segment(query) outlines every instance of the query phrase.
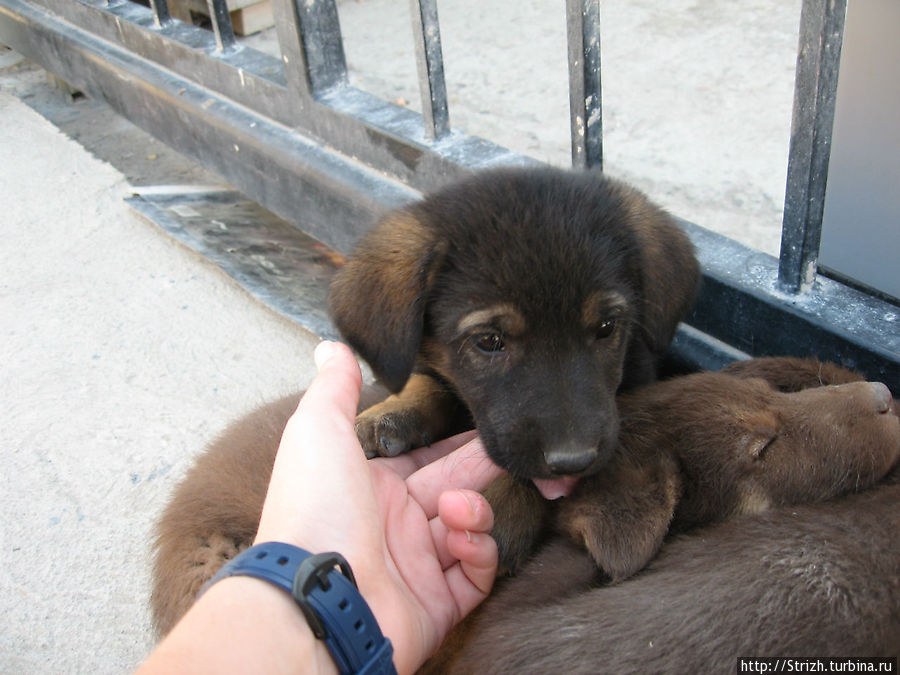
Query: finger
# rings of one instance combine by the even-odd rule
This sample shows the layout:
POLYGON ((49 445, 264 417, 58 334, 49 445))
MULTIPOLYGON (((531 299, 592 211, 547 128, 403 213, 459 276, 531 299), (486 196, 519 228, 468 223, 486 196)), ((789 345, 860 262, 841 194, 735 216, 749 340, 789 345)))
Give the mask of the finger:
POLYGON ((396 473, 405 479, 423 467, 449 454, 473 439, 478 433, 474 430, 470 430, 432 444, 432 445, 416 449, 404 454, 388 458, 378 458, 373 460, 389 467, 396 473))
POLYGON ((445 579, 458 608, 461 618, 466 615, 488 596, 493 585, 496 575, 498 563, 498 553, 495 541, 486 533, 451 531, 447 538, 448 549, 460 561, 445 571, 445 579))
POLYGON ((436 553, 442 569, 445 570, 457 562, 457 558, 448 548, 448 534, 453 531, 473 533, 490 533, 493 523, 493 513, 487 500, 479 493, 469 490, 452 490, 442 494, 439 499, 439 516, 431 520, 429 524, 436 553))
POLYGON ((450 454, 418 470, 407 479, 407 486, 410 494, 421 506, 429 519, 438 514, 438 499, 442 492, 456 488, 463 488, 480 491, 504 472, 488 458, 480 439, 476 437, 450 454))
POLYGON ((302 398, 296 410, 286 425, 276 463, 288 461, 287 455, 295 462, 316 462, 316 471, 325 472, 324 476, 341 475, 341 471, 347 469, 347 461, 352 465, 360 462, 364 454, 356 439, 355 419, 361 382, 361 375, 358 363, 349 348, 342 344, 333 342, 322 342, 317 347, 314 355, 319 371, 302 398))
POLYGON ((315 347, 314 358, 318 372, 301 400, 300 408, 306 408, 311 412, 336 409, 340 411, 342 415, 355 420, 362 378, 358 362, 353 354, 347 346, 339 342, 322 341, 315 347))
POLYGON ((438 502, 438 514, 440 519, 449 529, 462 531, 467 530, 481 532, 490 532, 493 526, 494 517, 490 504, 483 495, 473 490, 465 489, 457 489, 443 492, 440 496, 438 502))

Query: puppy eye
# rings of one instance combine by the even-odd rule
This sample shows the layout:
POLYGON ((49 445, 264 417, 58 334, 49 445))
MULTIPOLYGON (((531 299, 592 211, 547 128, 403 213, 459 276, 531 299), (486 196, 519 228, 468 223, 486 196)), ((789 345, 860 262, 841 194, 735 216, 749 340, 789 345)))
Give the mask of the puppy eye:
POLYGON ((476 337, 474 344, 482 352, 491 354, 505 351, 505 345, 501 336, 497 334, 485 334, 476 337))
POLYGON ((611 318, 601 323, 596 330, 596 339, 604 339, 610 337, 615 331, 619 321, 615 318, 611 318))

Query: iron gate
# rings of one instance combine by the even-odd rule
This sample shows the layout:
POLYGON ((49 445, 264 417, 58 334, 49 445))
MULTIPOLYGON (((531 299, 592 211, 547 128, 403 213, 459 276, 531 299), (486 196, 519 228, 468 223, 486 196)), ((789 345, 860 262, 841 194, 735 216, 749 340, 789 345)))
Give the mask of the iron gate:
MULTIPOLYGON (((272 0, 281 60, 237 45, 225 0, 207 0, 212 32, 172 19, 166 0, 149 0, 149 7, 127 0, 0 0, 0 40, 218 174, 256 201, 344 253, 379 214, 470 171, 503 164, 530 164, 530 159, 449 127, 436 0, 410 0, 423 115, 381 99, 349 85, 335 0, 272 0)), ((896 387, 900 381, 900 311, 891 301, 816 274, 846 0, 804 0, 780 260, 756 251, 682 220, 697 248, 705 274, 699 302, 675 339, 674 354, 687 365, 714 368, 741 355, 810 354, 845 364, 896 387)), ((570 111, 573 166, 602 168, 602 118, 600 75, 599 0, 567 0, 570 111)))

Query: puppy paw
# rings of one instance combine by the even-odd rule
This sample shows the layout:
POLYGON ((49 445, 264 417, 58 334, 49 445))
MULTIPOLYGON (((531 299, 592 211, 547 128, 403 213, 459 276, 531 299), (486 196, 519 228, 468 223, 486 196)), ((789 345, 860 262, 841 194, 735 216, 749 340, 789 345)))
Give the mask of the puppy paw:
POLYGON ((380 456, 391 457, 404 453, 414 448, 429 445, 432 441, 419 411, 415 409, 410 408, 382 412, 371 409, 358 415, 356 421, 356 432, 360 442, 368 458, 380 456))
POLYGON ((520 483, 505 474, 493 482, 484 490, 484 495, 492 507, 494 518, 494 524, 491 533, 497 544, 499 558, 498 575, 513 575, 531 556, 544 534, 550 511, 550 503, 543 499, 533 485, 520 483))
POLYGON ((588 518, 577 518, 568 524, 567 531, 572 540, 582 545, 588 552, 600 570, 607 576, 610 583, 617 583, 635 574, 649 563, 661 545, 655 536, 647 537, 642 533, 622 532, 618 527, 606 527, 604 522, 588 518))
POLYGON ((618 582, 633 575, 646 566, 659 550, 672 520, 676 505, 681 496, 681 482, 677 466, 673 458, 664 455, 653 460, 633 463, 621 455, 603 472, 582 480, 571 497, 563 502, 557 515, 557 527, 576 543, 584 547, 611 582, 618 582))
POLYGON ((535 546, 529 541, 518 540, 504 535, 502 531, 492 531, 491 536, 496 540, 498 551, 498 565, 497 576, 515 576, 521 568, 531 557, 535 546))

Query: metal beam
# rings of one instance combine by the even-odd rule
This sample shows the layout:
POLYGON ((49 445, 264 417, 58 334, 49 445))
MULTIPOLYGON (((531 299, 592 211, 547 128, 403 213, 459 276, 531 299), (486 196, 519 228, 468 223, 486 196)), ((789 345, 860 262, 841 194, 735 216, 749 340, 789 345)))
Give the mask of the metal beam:
POLYGON ((795 80, 795 91, 778 277, 781 287, 788 292, 797 293, 810 288, 815 280, 824 208, 844 22, 846 14, 846 0, 804 0, 801 17, 800 40, 795 80))

